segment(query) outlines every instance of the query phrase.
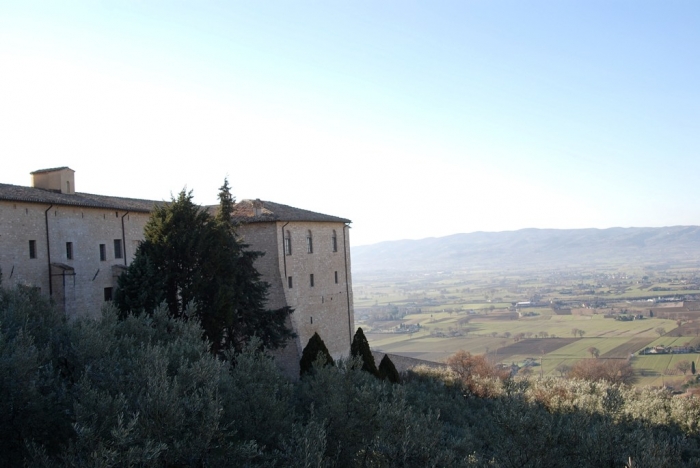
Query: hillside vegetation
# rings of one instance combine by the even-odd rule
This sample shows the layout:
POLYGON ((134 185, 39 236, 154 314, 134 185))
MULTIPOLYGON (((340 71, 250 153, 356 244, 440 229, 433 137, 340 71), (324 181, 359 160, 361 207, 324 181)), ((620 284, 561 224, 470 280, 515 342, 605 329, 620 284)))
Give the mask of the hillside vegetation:
POLYGON ((481 376, 474 367, 419 371, 404 375, 403 384, 392 384, 362 370, 360 361, 343 361, 334 366, 317 366, 296 383, 284 379, 270 358, 254 343, 223 361, 212 355, 197 319, 184 321, 169 316, 164 305, 152 315, 129 316, 121 321, 115 308, 105 308, 101 319, 66 322, 35 289, 0 290, 0 466, 128 467, 133 466, 251 466, 358 467, 460 466, 483 467, 540 466, 621 467, 630 462, 636 467, 672 467, 697 466, 700 461, 700 399, 677 398, 664 391, 638 390, 622 385, 578 380, 489 378, 481 376))

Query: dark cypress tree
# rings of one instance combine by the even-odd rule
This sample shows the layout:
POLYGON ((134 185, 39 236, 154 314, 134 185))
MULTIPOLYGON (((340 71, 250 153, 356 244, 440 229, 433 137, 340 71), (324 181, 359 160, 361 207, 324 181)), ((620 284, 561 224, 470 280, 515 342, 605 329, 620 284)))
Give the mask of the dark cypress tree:
POLYGON ((696 366, 695 361, 691 361, 691 372, 694 376, 696 373, 696 366))
POLYGON ((192 193, 183 190, 168 204, 155 207, 144 229, 144 240, 137 250, 133 261, 118 281, 118 290, 115 295, 116 304, 124 314, 145 311, 150 314, 161 302, 165 301, 172 316, 178 318, 183 317, 186 307, 197 299, 195 290, 199 275, 202 270, 202 261, 200 253, 204 248, 209 215, 192 202, 192 193))
POLYGON ((142 312, 151 313, 164 300, 172 317, 185 319, 185 309, 191 304, 212 346, 212 353, 220 355, 227 349, 241 350, 252 335, 260 337, 262 346, 269 349, 280 347, 295 335, 287 326, 287 319, 292 310, 288 307, 275 310, 265 310, 268 286, 254 267, 254 262, 262 253, 249 250, 238 238, 231 212, 235 202, 226 179, 219 192, 220 206, 217 215, 213 216, 192 202, 192 193, 184 190, 167 205, 156 207, 144 230, 145 240, 138 248, 134 260, 119 280, 115 301, 123 315, 142 312))
POLYGON ((378 371, 379 377, 384 380, 388 380, 393 383, 400 383, 400 375, 397 370, 395 366, 387 354, 386 353, 380 362, 378 371))
POLYGON ((140 244, 136 251, 134 259, 128 268, 126 273, 121 275, 118 279, 118 287, 115 293, 114 301, 120 312, 120 316, 124 319, 129 312, 139 314, 144 311, 150 313, 165 300, 163 280, 147 252, 152 246, 151 242, 145 241, 140 244))
POLYGON ((202 314, 202 323, 205 330, 211 329, 213 346, 241 350, 250 337, 254 335, 260 338, 263 346, 272 349, 282 346, 295 335, 287 325, 287 319, 292 310, 288 307, 268 311, 264 306, 267 299, 268 283, 261 280, 261 276, 254 266, 254 261, 264 253, 248 250, 248 245, 241 242, 237 236, 236 230, 237 226, 231 215, 235 200, 231 194, 228 182, 226 178, 219 192, 220 207, 213 220, 209 243, 211 247, 203 254, 206 259, 202 277, 201 291, 203 292, 201 305, 205 311, 210 309, 214 314, 202 314))
POLYGON ((368 341, 363 332, 362 328, 358 328, 354 336, 351 346, 351 355, 354 357, 360 357, 363 363, 362 370, 366 371, 375 376, 378 376, 378 372, 368 341))
POLYGON ((324 365, 334 365, 334 361, 321 337, 316 333, 315 333, 309 340, 302 353, 302 356, 300 362, 300 376, 303 376, 313 370, 313 364, 317 360, 320 353, 324 360, 324 365))

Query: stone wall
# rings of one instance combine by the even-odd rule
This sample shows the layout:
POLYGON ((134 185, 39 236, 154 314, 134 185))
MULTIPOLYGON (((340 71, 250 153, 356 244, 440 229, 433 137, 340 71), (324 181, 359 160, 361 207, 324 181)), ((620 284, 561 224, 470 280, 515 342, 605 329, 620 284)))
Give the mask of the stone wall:
POLYGON ((285 350, 290 362, 298 369, 298 359, 311 336, 317 331, 335 359, 348 355, 354 328, 354 319, 350 270, 350 258, 348 230, 344 223, 322 222, 296 222, 263 222, 244 224, 239 229, 239 233, 251 249, 267 252, 265 256, 258 260, 256 267, 270 284, 269 297, 270 307, 290 306, 295 310, 290 321, 298 337, 294 345, 297 351, 285 350), (288 230, 291 236, 291 255, 285 254, 284 235, 288 230), (312 253, 308 252, 307 234, 311 231, 312 253), (333 234, 335 230, 337 251, 333 250, 333 234), (310 281, 313 274, 313 287, 310 281), (291 276, 291 289, 289 282, 291 276))
POLYGON ((0 206, 0 267, 3 273, 3 284, 11 286, 18 284, 39 287, 43 293, 52 295, 53 300, 70 318, 79 314, 98 316, 105 301, 105 288, 116 289, 116 277, 132 259, 137 245, 143 238, 143 230, 150 214, 102 209, 67 206, 53 206, 40 204, 2 201, 0 206), (115 240, 121 240, 121 258, 115 258, 115 240), (30 258, 30 241, 35 241, 36 258, 30 258), (104 244, 105 260, 100 259, 100 244, 104 244), (67 242, 72 244, 72 259, 68 257, 67 242), (51 284, 49 284, 49 272, 51 272, 51 284))

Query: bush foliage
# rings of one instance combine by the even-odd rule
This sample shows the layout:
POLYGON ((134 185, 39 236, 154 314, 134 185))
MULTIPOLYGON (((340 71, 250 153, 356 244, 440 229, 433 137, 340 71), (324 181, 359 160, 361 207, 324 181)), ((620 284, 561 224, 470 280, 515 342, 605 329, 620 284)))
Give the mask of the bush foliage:
POLYGON ((115 308, 105 308, 100 320, 65 321, 34 289, 0 290, 0 466, 118 467, 145 466, 207 467, 211 466, 400 467, 424 466, 523 467, 622 467, 631 462, 633 467, 687 467, 700 465, 700 398, 678 398, 665 391, 635 388, 602 380, 509 378, 493 373, 481 359, 463 354, 452 367, 416 369, 405 375, 401 385, 393 385, 362 371, 361 359, 339 361, 336 366, 316 365, 315 371, 294 383, 285 379, 255 340, 222 361, 211 354, 198 320, 183 321, 172 317, 164 306, 150 315, 130 315, 121 321, 115 308))

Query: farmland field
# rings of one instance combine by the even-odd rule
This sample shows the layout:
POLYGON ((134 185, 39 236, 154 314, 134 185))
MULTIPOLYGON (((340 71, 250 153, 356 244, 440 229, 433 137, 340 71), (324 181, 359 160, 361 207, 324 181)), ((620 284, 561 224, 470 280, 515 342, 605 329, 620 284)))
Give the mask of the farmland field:
MULTIPOLYGON (((665 385, 683 382, 684 376, 675 367, 681 360, 696 360, 697 354, 638 355, 639 351, 649 347, 700 347, 700 298, 694 296, 668 297, 667 291, 654 290, 675 287, 677 277, 665 278, 663 273, 637 272, 578 273, 570 274, 558 272, 531 278, 526 275, 483 273, 474 276, 464 272, 417 276, 402 279, 390 278, 358 280, 354 293, 357 325, 363 327, 373 349, 440 363, 459 350, 486 355, 492 361, 507 364, 537 363, 536 372, 543 375, 557 375, 561 364, 571 365, 580 360, 596 356, 600 359, 630 359, 638 378, 638 385, 665 385), (651 279, 659 275, 658 284, 651 279)), ((698 290, 677 288, 682 293, 692 293, 698 290)))
POLYGON ((600 356, 603 358, 626 358, 644 348, 650 345, 650 343, 654 340, 650 338, 632 338, 600 356))

